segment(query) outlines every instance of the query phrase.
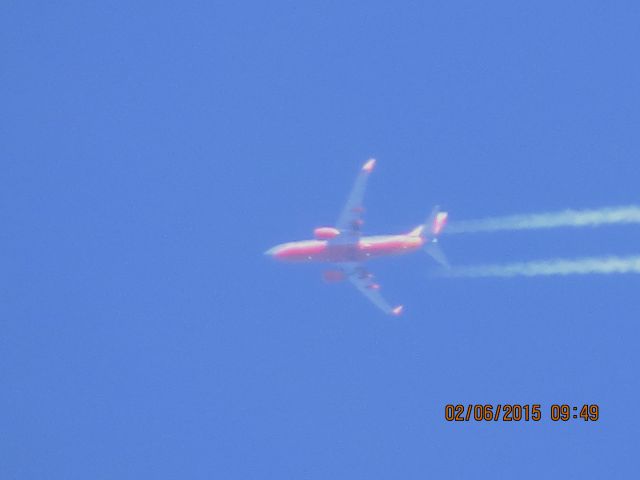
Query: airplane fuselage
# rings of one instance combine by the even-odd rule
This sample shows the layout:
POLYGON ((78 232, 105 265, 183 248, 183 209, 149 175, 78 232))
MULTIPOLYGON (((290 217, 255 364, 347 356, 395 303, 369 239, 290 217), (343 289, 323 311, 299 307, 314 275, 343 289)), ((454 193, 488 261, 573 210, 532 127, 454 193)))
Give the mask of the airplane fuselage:
POLYGON ((338 282, 345 279, 376 307, 387 314, 398 316, 403 312, 403 306, 389 304, 380 292, 381 287, 373 275, 363 264, 367 261, 375 258, 404 255, 422 249, 443 265, 449 265, 437 244, 437 238, 446 224, 447 214, 435 207, 427 221, 408 232, 394 235, 361 236, 363 221, 362 215, 364 211, 363 200, 367 180, 375 165, 375 159, 369 159, 361 168, 338 218, 334 225, 320 226, 313 230, 313 239, 280 244, 266 251, 266 255, 276 260, 294 263, 324 262, 334 264, 332 268, 323 272, 324 280, 328 283, 338 282))
POLYGON ((400 255, 413 252, 421 248, 426 241, 422 236, 402 235, 388 235, 361 237, 357 242, 344 244, 330 240, 306 240, 286 243, 278 245, 265 252, 276 260, 291 262, 327 262, 336 263, 363 262, 375 258, 386 256, 400 255))

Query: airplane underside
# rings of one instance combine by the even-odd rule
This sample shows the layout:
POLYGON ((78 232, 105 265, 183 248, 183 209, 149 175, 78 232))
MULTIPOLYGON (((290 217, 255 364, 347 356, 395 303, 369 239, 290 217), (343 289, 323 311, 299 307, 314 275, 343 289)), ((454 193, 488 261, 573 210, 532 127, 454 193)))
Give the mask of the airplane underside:
POLYGON ((362 237, 363 198, 367 180, 375 165, 375 159, 370 159, 363 165, 335 226, 318 227, 314 231, 315 239, 280 244, 264 252, 276 260, 299 263, 320 262, 333 264, 333 269, 324 273, 325 281, 332 282, 347 279, 353 286, 378 308, 387 314, 400 315, 403 309, 400 304, 394 307, 387 302, 380 293, 380 286, 364 265, 366 261, 379 257, 403 255, 423 249, 445 267, 448 263, 437 243, 437 237, 443 229, 447 219, 447 213, 439 211, 438 207, 434 208, 427 222, 416 227, 406 234, 362 237))
POLYGON ((323 262, 338 263, 361 262, 381 257, 408 254, 420 248, 424 242, 411 239, 406 239, 393 237, 387 240, 367 242, 366 237, 357 244, 341 244, 333 245, 326 241, 304 241, 285 244, 274 248, 271 254, 280 260, 291 262, 323 262))

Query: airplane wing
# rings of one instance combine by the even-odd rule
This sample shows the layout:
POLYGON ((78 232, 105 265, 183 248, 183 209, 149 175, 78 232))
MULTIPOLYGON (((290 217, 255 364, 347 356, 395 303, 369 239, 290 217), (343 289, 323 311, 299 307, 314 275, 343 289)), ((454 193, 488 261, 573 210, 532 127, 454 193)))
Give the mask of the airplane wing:
POLYGON ((340 239, 340 242, 357 242, 360 235, 360 228, 363 222, 361 217, 364 210, 363 205, 363 199, 366 187, 367 180, 375 165, 376 159, 369 159, 363 166, 360 171, 353 186, 346 203, 338 219, 336 228, 343 233, 336 240, 340 239))
POLYGON ((344 271, 349 281, 375 305, 385 313, 397 316, 401 314, 403 309, 402 305, 392 307, 384 298, 380 292, 380 285, 375 282, 372 274, 368 272, 364 266, 357 264, 351 264, 344 267, 344 271))

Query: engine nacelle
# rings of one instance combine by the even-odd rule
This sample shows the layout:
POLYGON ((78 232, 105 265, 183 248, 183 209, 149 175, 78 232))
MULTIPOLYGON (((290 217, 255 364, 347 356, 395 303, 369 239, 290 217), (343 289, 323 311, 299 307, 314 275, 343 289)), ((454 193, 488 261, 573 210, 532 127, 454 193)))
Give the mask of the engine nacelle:
POLYGON ((336 283, 344 280, 345 278, 345 273, 339 270, 329 270, 324 272, 323 273, 323 278, 325 282, 330 283, 336 283))
POLYGON ((314 235, 316 239, 321 240, 326 240, 333 239, 341 233, 338 229, 332 227, 322 227, 314 229, 314 235))

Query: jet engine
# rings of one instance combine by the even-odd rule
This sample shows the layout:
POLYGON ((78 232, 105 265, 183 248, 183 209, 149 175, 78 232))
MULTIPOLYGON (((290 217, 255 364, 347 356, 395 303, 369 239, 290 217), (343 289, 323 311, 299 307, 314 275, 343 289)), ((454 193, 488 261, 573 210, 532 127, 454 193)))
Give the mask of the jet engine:
POLYGON ((325 282, 330 283, 336 283, 344 280, 345 278, 345 273, 339 270, 329 270, 324 272, 323 273, 323 278, 325 282))
POLYGON ((341 233, 338 229, 332 227, 322 227, 314 229, 314 235, 316 239, 321 240, 326 240, 333 239, 341 233))

